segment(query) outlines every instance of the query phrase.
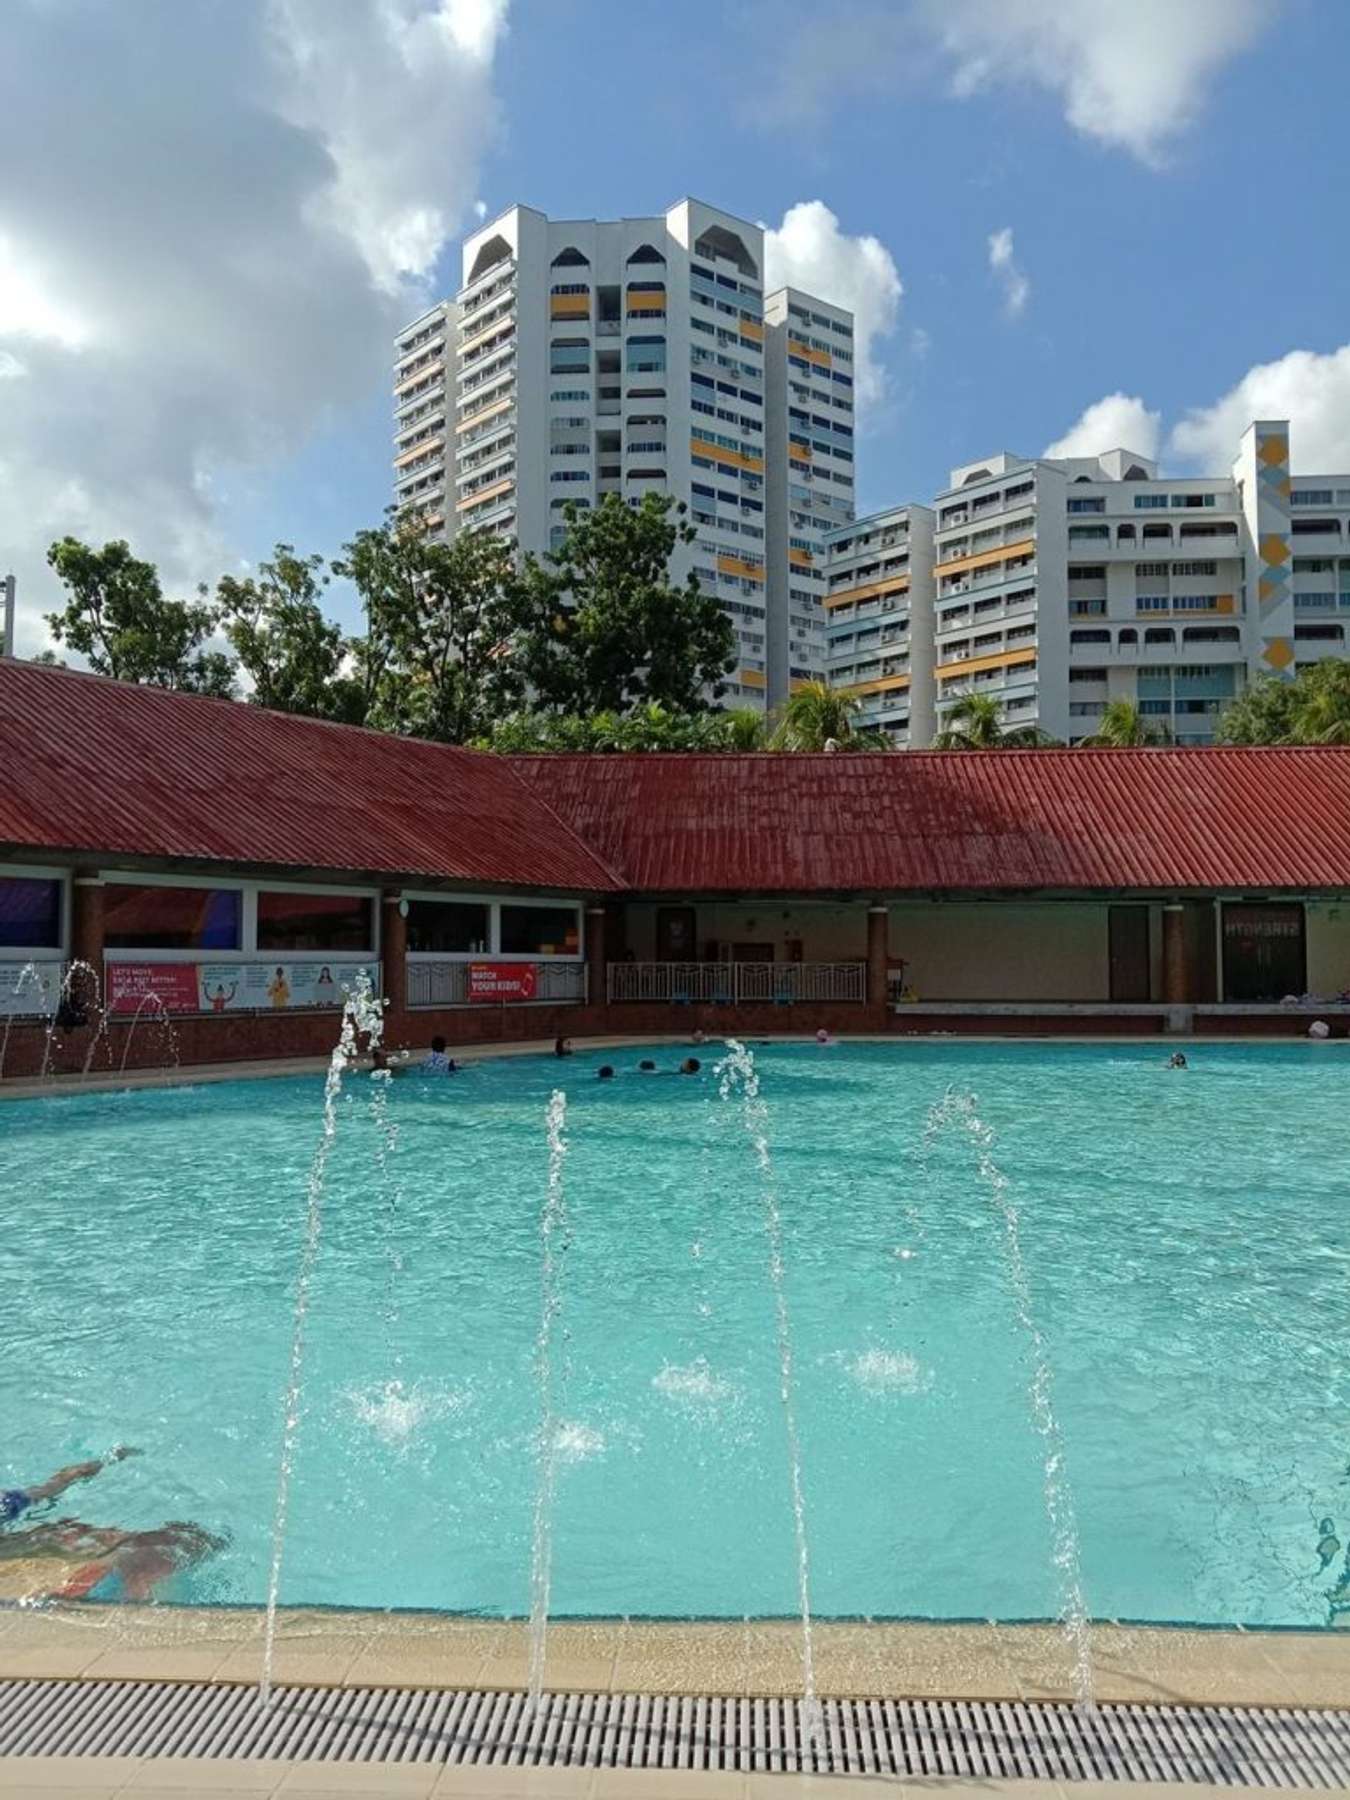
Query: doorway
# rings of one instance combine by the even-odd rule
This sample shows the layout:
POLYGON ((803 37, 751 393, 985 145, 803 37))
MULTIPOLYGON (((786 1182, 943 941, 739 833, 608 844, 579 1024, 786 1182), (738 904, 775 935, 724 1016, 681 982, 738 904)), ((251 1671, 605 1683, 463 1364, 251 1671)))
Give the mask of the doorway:
POLYGON ((1306 950, 1304 906, 1299 903, 1226 904, 1223 908, 1223 998, 1233 1002, 1275 1002, 1290 994, 1299 995, 1306 990, 1306 950))
POLYGON ((696 960, 696 909, 691 906, 658 907, 656 915, 656 960, 660 962, 687 962, 696 960))
POLYGON ((1145 905, 1111 905, 1108 910, 1109 957, 1109 997, 1113 1002, 1132 1003, 1146 1002, 1151 998, 1149 910, 1145 905))

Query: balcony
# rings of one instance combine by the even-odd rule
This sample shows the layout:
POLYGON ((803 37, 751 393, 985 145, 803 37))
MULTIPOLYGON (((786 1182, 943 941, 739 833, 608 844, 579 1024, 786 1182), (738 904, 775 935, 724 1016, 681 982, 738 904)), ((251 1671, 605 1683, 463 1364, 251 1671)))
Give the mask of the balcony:
POLYGON ((861 962, 685 962, 611 963, 607 969, 609 1003, 643 1002, 679 1005, 696 1003, 731 1006, 747 1004, 791 1005, 799 1002, 866 1001, 867 963, 861 962))

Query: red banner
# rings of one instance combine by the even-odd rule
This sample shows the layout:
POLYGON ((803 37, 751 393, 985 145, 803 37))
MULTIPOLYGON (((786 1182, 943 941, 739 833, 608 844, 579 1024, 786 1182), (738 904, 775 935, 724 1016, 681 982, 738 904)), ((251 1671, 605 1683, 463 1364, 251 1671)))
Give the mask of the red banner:
POLYGON ((468 964, 467 998, 470 1002, 499 1003, 530 1001, 536 996, 536 970, 532 963, 479 962, 468 964))
POLYGON ((152 995, 167 1012, 194 1012, 199 1009, 197 965, 179 963, 145 964, 109 962, 107 966, 107 1006, 111 1013, 133 1013, 145 1001, 147 1014, 160 1011, 152 995))

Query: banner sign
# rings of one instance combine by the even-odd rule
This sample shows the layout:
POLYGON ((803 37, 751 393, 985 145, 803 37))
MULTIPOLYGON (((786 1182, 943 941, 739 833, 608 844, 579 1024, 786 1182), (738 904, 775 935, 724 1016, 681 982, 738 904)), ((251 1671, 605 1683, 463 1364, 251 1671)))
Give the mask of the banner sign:
POLYGON ((276 1011, 342 1007, 344 991, 352 991, 363 974, 374 992, 379 992, 379 965, 375 963, 237 963, 202 964, 109 962, 107 966, 108 1009, 116 1014, 134 1012, 150 994, 156 995, 168 1012, 276 1011))
POLYGON ((143 964, 114 962, 106 965, 106 1003, 110 1013, 134 1013, 144 1005, 147 1011, 188 1012, 197 1010, 197 971, 194 965, 172 964, 143 964))
POLYGON ((56 1008, 62 980, 62 965, 57 961, 39 963, 0 963, 0 1017, 33 1016, 49 1017, 56 1008))
POLYGON ((508 1003, 534 1000, 536 991, 536 969, 531 962, 475 962, 468 965, 467 997, 470 1002, 489 1003, 508 1003))

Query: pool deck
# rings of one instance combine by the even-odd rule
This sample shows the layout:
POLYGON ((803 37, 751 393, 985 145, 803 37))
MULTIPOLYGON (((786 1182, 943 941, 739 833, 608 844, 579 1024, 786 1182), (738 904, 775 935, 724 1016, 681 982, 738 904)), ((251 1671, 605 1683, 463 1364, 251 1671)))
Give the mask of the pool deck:
MULTIPOLYGON (((1096 1692, 1101 1701, 1327 1708, 1350 1706, 1350 1630, 1234 1630, 1100 1623, 1090 1628, 1096 1692)), ((815 1622, 813 1632, 816 1683, 822 1697, 1060 1700, 1072 1698, 1071 1659, 1064 1633, 1052 1623, 815 1622)), ((0 1678, 67 1678, 250 1683, 260 1674, 263 1622, 260 1609, 74 1604, 38 1608, 10 1606, 0 1611, 0 1678)), ((731 1622, 561 1621, 548 1628, 545 1685, 552 1691, 751 1696, 801 1692, 801 1627, 794 1621, 731 1622)), ((287 1685, 517 1689, 525 1687, 528 1651, 526 1624, 430 1614, 298 1609, 280 1613, 274 1677, 287 1685)))
MULTIPOLYGON (((208 1751, 201 1755, 0 1756, 0 1794, 123 1796, 188 1794, 458 1796, 587 1800, 753 1800, 860 1792, 1078 1797, 1207 1791, 1198 1785, 1129 1779, 1111 1782, 745 1773, 735 1770, 424 1763, 283 1760, 208 1751)), ((184 1691, 164 1684, 253 1686, 261 1668, 263 1618, 259 1609, 73 1605, 0 1610, 0 1683, 77 1680, 80 1686, 136 1681, 175 1705, 184 1691)), ((1344 1708, 1350 1701, 1350 1632, 1213 1630, 1100 1623, 1091 1628, 1097 1699, 1160 1706, 1344 1708)), ((1062 1631, 1049 1624, 818 1623, 814 1659, 821 1696, 1032 1702, 1070 1697, 1070 1658, 1062 1631)), ((518 1691, 526 1684, 526 1625, 425 1615, 295 1609, 280 1613, 275 1677, 288 1688, 518 1691)), ((551 1693, 758 1696, 800 1692, 800 1628, 791 1622, 673 1623, 618 1621, 561 1622, 549 1628, 546 1685, 551 1693)))

